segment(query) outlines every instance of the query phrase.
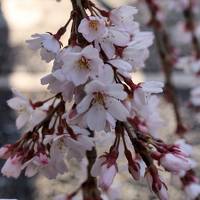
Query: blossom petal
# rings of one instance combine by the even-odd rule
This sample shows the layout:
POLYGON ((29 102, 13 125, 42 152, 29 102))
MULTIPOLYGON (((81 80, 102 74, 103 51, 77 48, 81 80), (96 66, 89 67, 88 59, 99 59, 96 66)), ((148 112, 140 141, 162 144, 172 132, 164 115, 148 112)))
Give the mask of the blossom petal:
POLYGON ((21 129, 24 125, 25 127, 25 125, 29 119, 29 117, 30 117, 28 113, 21 113, 17 118, 16 123, 17 129, 21 129))
POLYGON ((126 121, 127 117, 129 116, 129 112, 128 111, 125 107, 120 101, 113 98, 108 98, 110 97, 106 98, 106 101, 105 101, 108 112, 115 118, 121 121, 126 121))
POLYGON ((100 131, 104 129, 106 124, 106 112, 103 106, 99 104, 94 104, 90 109, 87 114, 87 123, 90 129, 93 130, 100 131))
POLYGON ((84 111, 88 110, 89 107, 93 98, 92 95, 88 95, 84 97, 82 101, 78 104, 76 108, 78 113, 80 114, 81 113, 86 112, 84 111))

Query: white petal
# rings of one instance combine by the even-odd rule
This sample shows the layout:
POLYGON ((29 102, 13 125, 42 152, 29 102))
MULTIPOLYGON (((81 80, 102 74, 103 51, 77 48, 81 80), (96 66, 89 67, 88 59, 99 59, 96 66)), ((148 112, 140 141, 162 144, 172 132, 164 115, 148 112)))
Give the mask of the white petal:
POLYGON ((127 93, 123 90, 123 86, 120 84, 111 84, 109 85, 108 85, 106 89, 107 89, 106 94, 108 94, 108 95, 116 98, 117 99, 123 100, 127 97, 127 93))
POLYGON ((92 138, 87 137, 89 136, 79 135, 78 140, 85 150, 90 150, 88 151, 92 150, 92 147, 94 147, 94 141, 93 143, 92 138))
POLYGON ((55 54, 46 50, 45 48, 41 48, 40 53, 42 60, 46 61, 48 63, 51 61, 55 58, 55 54))
POLYGON ((105 158, 101 157, 103 158, 97 158, 94 164, 93 165, 91 170, 91 174, 93 177, 97 177, 100 173, 102 163, 105 161, 105 158))
POLYGON ((9 99, 7 102, 7 103, 9 106, 10 107, 13 109, 18 111, 24 108, 28 105, 28 102, 27 101, 23 99, 18 97, 16 97, 9 99))
POLYGON ((35 164, 31 164, 29 165, 28 165, 25 171, 25 176, 30 177, 32 177, 37 174, 38 170, 38 166, 34 165, 35 164))
POLYGON ((110 65, 106 64, 100 69, 100 73, 98 79, 104 83, 106 84, 111 83, 113 82, 114 76, 113 70, 110 65))
POLYGON ((121 121, 126 121, 127 117, 129 116, 129 112, 128 111, 123 104, 119 101, 113 98, 109 98, 108 96, 105 101, 108 112, 115 118, 121 121))
POLYGON ((161 93, 163 92, 163 88, 164 86, 163 82, 155 81, 147 81, 149 82, 145 82, 141 84, 142 90, 149 93, 161 93))
POLYGON ((42 85, 46 85, 54 81, 55 79, 55 77, 51 74, 49 74, 41 78, 41 83, 42 85))
POLYGON ((106 112, 103 106, 98 104, 94 104, 90 109, 86 115, 87 115, 87 123, 90 129, 93 130, 100 131, 104 129, 106 124, 106 112))
POLYGON ((65 81, 66 79, 63 73, 62 69, 59 69, 57 70, 52 73, 53 77, 54 77, 60 81, 65 81))
POLYGON ((68 72, 68 80, 72 81, 76 87, 77 86, 78 86, 85 83, 88 80, 89 76, 89 70, 87 69, 80 69, 76 67, 72 68, 74 69, 70 69, 72 70, 68 72))
POLYGON ((29 48, 33 50, 37 50, 41 48, 41 39, 39 38, 36 39, 26 40, 26 42, 29 48))
POLYGON ((97 80, 93 80, 93 81, 87 84, 85 88, 85 92, 89 94, 93 94, 95 92, 104 92, 105 90, 105 85, 101 82, 97 80))
POLYGON ((22 113, 17 117, 16 122, 17 129, 21 129, 27 122, 28 121, 30 116, 29 115, 28 113, 22 113))
POLYGON ((82 55, 88 59, 92 59, 99 58, 99 51, 91 45, 89 45, 85 47, 82 51, 82 55))
POLYGON ((55 53, 57 53, 59 51, 60 47, 60 43, 51 35, 50 34, 50 38, 46 38, 43 42, 43 47, 49 51, 55 53))
POLYGON ((82 113, 86 111, 86 109, 87 111, 89 107, 93 98, 93 96, 92 95, 88 95, 84 97, 82 101, 78 104, 76 108, 78 113, 82 113))
POLYGON ((101 46, 101 47, 105 53, 106 55, 109 59, 113 58, 113 57, 115 54, 115 49, 114 45, 110 42, 108 41, 104 41, 106 42, 100 42, 101 46))
POLYGON ((128 62, 121 60, 123 59, 112 59, 114 60, 110 60, 109 63, 118 69, 124 71, 128 71, 129 73, 132 69, 132 67, 128 62))
POLYGON ((120 30, 115 29, 117 28, 110 28, 109 31, 108 37, 110 41, 113 41, 111 42, 118 46, 126 46, 130 41, 130 36, 127 32, 120 30))

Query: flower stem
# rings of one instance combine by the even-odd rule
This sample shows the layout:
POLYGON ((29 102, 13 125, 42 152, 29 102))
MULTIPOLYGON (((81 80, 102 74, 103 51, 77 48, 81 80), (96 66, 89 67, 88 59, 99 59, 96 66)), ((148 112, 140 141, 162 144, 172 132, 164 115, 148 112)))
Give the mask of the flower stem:
MULTIPOLYGON (((91 151, 87 151, 86 154, 86 156, 88 160, 87 173, 88 175, 86 181, 82 184, 82 188, 83 200, 90 200, 88 199, 97 200, 102 200, 100 191, 99 190, 97 184, 97 179, 91 175, 91 170, 94 163, 97 157, 97 152, 95 147, 93 147, 91 151)), ((94 132, 90 131, 90 137, 94 137, 94 132)))

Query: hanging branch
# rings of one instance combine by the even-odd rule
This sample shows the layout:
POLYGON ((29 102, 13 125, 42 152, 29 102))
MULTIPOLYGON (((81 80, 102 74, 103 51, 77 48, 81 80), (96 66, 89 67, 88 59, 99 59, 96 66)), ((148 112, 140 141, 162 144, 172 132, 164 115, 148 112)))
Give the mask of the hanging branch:
POLYGON ((196 59, 200 59, 200 45, 198 39, 196 35, 196 28, 195 21, 195 17, 193 12, 194 4, 193 0, 189 0, 189 2, 188 7, 187 7, 183 10, 183 14, 185 19, 186 27, 187 31, 191 33, 192 39, 192 43, 193 49, 196 59))
POLYGON ((174 65, 176 61, 176 59, 174 53, 174 48, 171 42, 168 34, 162 22, 157 18, 157 14, 158 14, 160 8, 159 7, 154 0, 145 0, 151 14, 151 19, 149 23, 150 27, 151 25, 154 31, 155 37, 155 38, 158 50, 162 64, 162 68, 165 76, 165 91, 166 97, 171 103, 172 104, 176 119, 177 124, 176 133, 179 135, 183 135, 186 131, 186 129, 183 123, 179 109, 178 102, 178 100, 175 92, 175 88, 172 81, 172 77, 174 65))
MULTIPOLYGON (((91 170, 94 163, 97 158, 97 153, 95 147, 92 147, 94 148, 90 151, 87 151, 86 154, 86 156, 88 160, 87 173, 87 177, 86 181, 82 184, 82 188, 83 198, 85 200, 93 199, 91 200, 102 200, 100 190, 98 188, 97 183, 97 179, 91 175, 91 170)), ((90 131, 91 134, 90 137, 94 137, 94 132, 90 131)))

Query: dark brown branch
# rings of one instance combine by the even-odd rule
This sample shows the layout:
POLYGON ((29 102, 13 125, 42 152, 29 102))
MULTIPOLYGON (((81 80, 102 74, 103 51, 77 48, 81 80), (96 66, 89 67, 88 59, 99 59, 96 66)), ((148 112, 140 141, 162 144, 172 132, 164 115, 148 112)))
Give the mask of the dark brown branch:
POLYGON ((137 154, 139 154, 145 163, 147 167, 153 166, 154 164, 153 165, 153 160, 150 155, 147 149, 142 142, 139 141, 137 137, 137 131, 132 125, 127 122, 124 122, 124 127, 128 135, 135 150, 137 154))
POLYGON ((196 31, 195 18, 193 11, 193 6, 194 8, 192 0, 189 0, 189 6, 183 11, 184 19, 185 17, 186 27, 188 31, 190 31, 192 38, 192 43, 193 49, 195 53, 196 58, 199 59, 200 59, 200 45, 197 37, 195 31, 196 31))
MULTIPOLYGON (((87 173, 88 174, 87 179, 82 185, 83 200, 102 200, 100 191, 99 190, 97 184, 97 179, 91 175, 91 170, 94 163, 97 157, 97 153, 95 147, 92 147, 94 148, 90 151, 87 151, 86 155, 88 160, 87 173)), ((90 137, 94 137, 94 133, 90 131, 91 133, 90 137)))

